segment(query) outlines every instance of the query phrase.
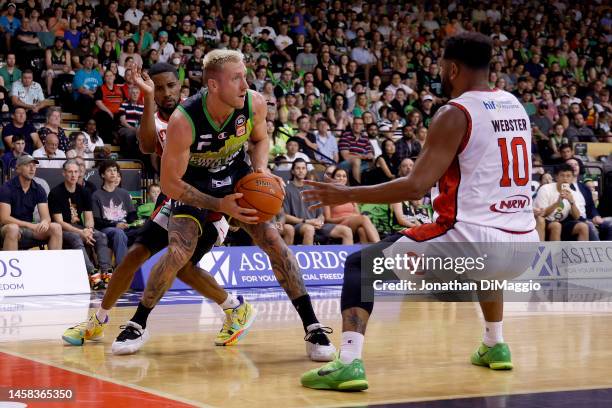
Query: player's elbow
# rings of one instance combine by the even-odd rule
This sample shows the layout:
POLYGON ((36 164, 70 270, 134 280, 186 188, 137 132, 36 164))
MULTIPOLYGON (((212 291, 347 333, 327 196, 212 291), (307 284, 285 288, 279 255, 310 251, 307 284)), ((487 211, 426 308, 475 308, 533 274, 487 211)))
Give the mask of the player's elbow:
POLYGON ((165 175, 163 170, 160 179, 160 186, 162 191, 169 197, 175 200, 179 200, 183 192, 181 180, 175 178, 170 175, 165 175))

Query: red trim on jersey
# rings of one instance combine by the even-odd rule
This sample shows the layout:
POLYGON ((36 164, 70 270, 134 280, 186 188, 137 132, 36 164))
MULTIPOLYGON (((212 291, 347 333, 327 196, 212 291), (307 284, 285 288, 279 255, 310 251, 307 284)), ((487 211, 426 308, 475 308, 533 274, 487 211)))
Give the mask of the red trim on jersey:
POLYGON ((172 199, 168 197, 156 208, 154 210, 149 218, 151 219, 151 220, 155 218, 162 208, 167 203, 172 199))
POLYGON ((467 128, 454 159, 449 167, 438 182, 439 188, 439 194, 433 202, 433 209, 438 215, 436 222, 415 227, 402 231, 403 234, 415 241, 420 242, 429 240, 441 236, 454 227, 456 220, 458 208, 458 190, 461 179, 461 175, 458 156, 466 147, 470 139, 472 128, 472 121, 471 116, 466 108, 460 104, 455 102, 448 102, 452 105, 463 111, 467 119, 467 128))
POLYGON ((477 92, 496 92, 501 90, 497 88, 493 88, 493 89, 474 90, 477 92))
POLYGON ((465 114, 467 121, 467 127, 466 132, 461 143, 459 147, 458 154, 462 153, 467 145, 469 141, 471 135, 472 127, 472 121, 471 116, 468 110, 462 105, 456 102, 452 101, 448 104, 454 106, 459 109, 465 114))
POLYGON ((156 115, 159 120, 165 123, 168 123, 168 121, 164 119, 160 116, 159 111, 156 111, 155 115, 156 115))
POLYGON ((461 178, 458 158, 456 155, 451 164, 439 181, 439 194, 433 202, 433 208, 439 216, 433 224, 426 224, 408 229, 400 232, 415 241, 420 242, 432 239, 442 235, 454 227, 456 220, 457 212, 458 190, 461 178))

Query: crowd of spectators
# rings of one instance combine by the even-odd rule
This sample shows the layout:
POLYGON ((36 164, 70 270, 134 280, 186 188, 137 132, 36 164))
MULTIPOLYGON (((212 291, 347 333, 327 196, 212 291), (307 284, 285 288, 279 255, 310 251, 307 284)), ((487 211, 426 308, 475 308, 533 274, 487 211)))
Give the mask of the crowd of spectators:
MULTIPOLYGON (((465 31, 478 31, 491 36, 493 46, 489 86, 509 91, 519 99, 532 119, 533 161, 540 179, 534 186, 536 214, 542 238, 595 239, 600 234, 608 238, 609 214, 597 214, 599 182, 586 173, 584 164, 601 158, 573 151, 577 143, 610 143, 612 24, 610 7, 599 1, 575 2, 556 0, 545 2, 495 0, 490 2, 445 0, 428 2, 340 0, 303 2, 280 0, 229 2, 206 0, 183 2, 168 0, 97 0, 93 1, 27 0, 20 3, 3 3, 0 21, 0 112, 5 119, 2 131, 4 174, 22 174, 17 168, 21 158, 31 155, 43 166, 66 168, 67 159, 108 157, 107 144, 118 145, 121 158, 150 160, 140 154, 135 135, 143 110, 143 97, 134 83, 134 73, 161 60, 177 67, 183 99, 202 89, 202 58, 210 49, 225 48, 243 51, 250 88, 262 93, 267 103, 267 129, 271 141, 270 160, 276 170, 293 174, 292 188, 299 190, 303 166, 307 177, 332 165, 334 181, 355 184, 377 184, 407 174, 426 141, 429 124, 437 109, 448 101, 442 91, 439 62, 444 38, 465 31), (81 129, 67 133, 62 123, 62 111, 77 114, 81 129), (569 182, 566 167, 569 159, 578 162, 579 170, 569 182), (555 173, 557 190, 546 186, 555 173), (572 228, 562 223, 569 217, 572 228)), ((360 205, 313 214, 293 206, 290 199, 279 227, 287 237, 307 243, 322 233, 342 241, 374 242, 387 231, 359 216, 360 205)), ((389 207, 389 223, 397 229, 431 221, 431 206, 427 197, 422 201, 395 204, 389 207)), ((115 224, 106 235, 110 241, 124 241, 115 224)), ((122 258, 123 248, 112 243, 116 257, 122 258)), ((92 209, 96 223, 107 222, 96 215, 95 199, 92 209)))

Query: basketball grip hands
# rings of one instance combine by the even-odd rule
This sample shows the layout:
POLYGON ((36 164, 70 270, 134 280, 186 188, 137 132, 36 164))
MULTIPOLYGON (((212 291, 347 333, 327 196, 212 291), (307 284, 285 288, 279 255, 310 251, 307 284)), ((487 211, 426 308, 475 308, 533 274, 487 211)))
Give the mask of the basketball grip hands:
POLYGON ((247 224, 255 224, 259 221, 258 217, 253 215, 257 214, 257 210, 253 209, 245 208, 239 206, 237 200, 243 197, 243 193, 234 193, 225 196, 221 199, 219 207, 219 211, 239 221, 243 222, 247 224))
MULTIPOLYGON (((240 207, 238 200, 243 197, 243 193, 233 193, 222 198, 220 204, 219 211, 226 214, 235 219, 248 224, 255 224, 259 222, 259 217, 255 216, 258 212, 257 210, 248 208, 240 207)), ((275 179, 283 190, 283 196, 285 192, 285 183, 283 179, 261 168, 257 168, 254 172, 259 173, 266 174, 275 179)))

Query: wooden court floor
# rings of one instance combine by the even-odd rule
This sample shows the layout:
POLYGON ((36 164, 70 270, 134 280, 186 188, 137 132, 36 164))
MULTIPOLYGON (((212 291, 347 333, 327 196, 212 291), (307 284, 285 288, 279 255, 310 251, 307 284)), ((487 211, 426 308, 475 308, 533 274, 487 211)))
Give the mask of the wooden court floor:
MULTIPOLYGON (((320 365, 306 359, 301 324, 289 301, 278 294, 252 292, 249 296, 258 311, 258 318, 250 332, 239 345, 232 347, 214 347, 213 340, 222 323, 222 314, 214 304, 196 303, 162 304, 152 313, 149 322, 152 338, 138 354, 130 356, 112 356, 110 346, 121 325, 132 315, 135 307, 119 307, 113 310, 104 342, 75 347, 64 346, 59 338, 66 327, 86 318, 90 307, 88 296, 77 301, 30 297, 24 300, 0 299, 0 358, 0 387, 19 385, 42 388, 62 383, 100 381, 77 392, 88 397, 77 406, 121 406, 136 406, 134 401, 147 402, 147 408, 158 406, 314 407, 363 406, 402 402, 582 389, 612 388, 612 303, 507 303, 504 332, 513 353, 514 371, 495 372, 469 364, 469 357, 482 336, 479 310, 474 303, 425 303, 390 301, 378 302, 368 328, 364 357, 370 388, 367 392, 345 394, 304 389, 299 384, 300 373, 320 365), (24 364, 16 370, 19 360, 24 364)), ((336 291, 314 300, 315 309, 321 321, 334 328, 333 341, 338 346, 340 337, 339 297, 336 291)), ((74 402, 33 404, 27 406, 76 406, 74 402)))

